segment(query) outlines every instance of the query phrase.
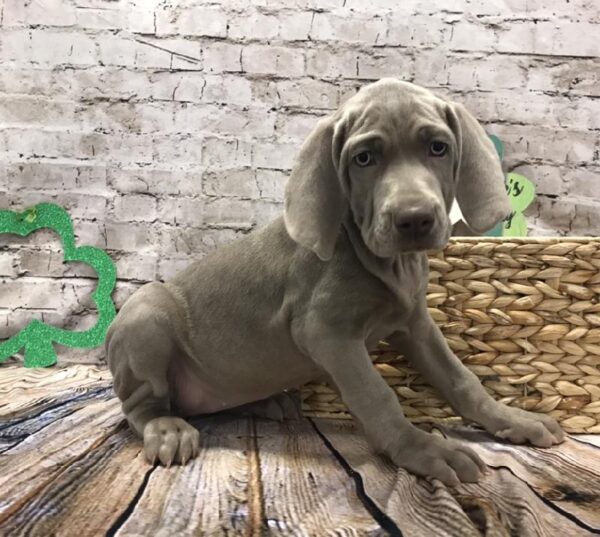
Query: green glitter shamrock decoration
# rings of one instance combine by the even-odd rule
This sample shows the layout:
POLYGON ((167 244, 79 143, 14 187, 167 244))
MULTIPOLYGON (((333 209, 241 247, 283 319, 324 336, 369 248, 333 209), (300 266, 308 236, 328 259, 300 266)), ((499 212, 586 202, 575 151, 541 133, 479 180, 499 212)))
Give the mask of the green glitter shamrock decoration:
POLYGON ((93 327, 85 331, 70 331, 48 325, 38 320, 33 320, 17 334, 0 344, 0 363, 24 348, 25 367, 46 367, 57 363, 57 358, 53 342, 72 347, 90 348, 101 344, 104 340, 109 326, 116 314, 115 306, 111 297, 116 281, 116 271, 113 261, 104 251, 92 246, 84 246, 76 247, 73 226, 69 214, 60 206, 48 203, 41 203, 20 213, 7 210, 0 210, 0 234, 8 233, 26 236, 41 228, 49 228, 59 234, 63 245, 65 261, 83 262, 91 266, 98 275, 98 284, 92 298, 98 309, 98 321, 93 327))

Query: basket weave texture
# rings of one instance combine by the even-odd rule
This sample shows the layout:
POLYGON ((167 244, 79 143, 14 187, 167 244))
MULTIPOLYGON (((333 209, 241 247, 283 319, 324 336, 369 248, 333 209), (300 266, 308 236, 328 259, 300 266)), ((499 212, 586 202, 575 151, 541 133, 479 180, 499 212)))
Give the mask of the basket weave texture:
MULTIPOLYGON (((427 299, 430 313, 443 332, 454 352, 479 378, 492 397, 506 404, 554 416, 568 432, 600 433, 600 238, 454 238, 443 251, 430 255, 430 275, 427 299)), ((449 406, 394 349, 387 347, 383 341, 371 356, 378 370, 399 397, 406 415, 413 421, 451 421, 457 418, 449 406)), ((308 384, 302 392, 304 414, 311 416, 345 418, 350 417, 338 394, 325 384, 308 384)))

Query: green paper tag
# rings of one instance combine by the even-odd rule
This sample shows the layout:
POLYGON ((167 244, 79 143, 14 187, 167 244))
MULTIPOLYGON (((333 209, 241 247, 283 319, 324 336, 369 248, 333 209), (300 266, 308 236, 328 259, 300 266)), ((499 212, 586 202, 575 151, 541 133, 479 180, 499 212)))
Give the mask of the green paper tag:
POLYGON ((38 320, 33 320, 17 334, 0 344, 0 363, 24 348, 25 367, 45 367, 55 364, 57 360, 53 342, 72 347, 90 348, 101 344, 104 340, 109 326, 117 313, 111 297, 116 281, 116 268, 111 258, 103 250, 89 246, 76 247, 72 222, 67 212, 57 204, 41 203, 20 213, 7 210, 0 210, 0 234, 8 233, 26 236, 41 228, 50 228, 59 235, 63 244, 65 261, 83 262, 91 266, 98 275, 98 285, 92 296, 98 311, 98 320, 95 326, 85 331, 77 332, 62 329, 48 325, 38 320))
POLYGON ((506 187, 512 211, 511 215, 504 221, 502 235, 509 237, 519 237, 527 235, 527 223, 523 213, 527 207, 531 204, 535 197, 535 186, 528 178, 516 173, 509 173, 506 178, 506 187))
MULTIPOLYGON (((528 178, 516 173, 508 173, 505 179, 505 185, 512 211, 510 216, 502 222, 498 224, 491 230, 485 233, 485 236, 496 237, 504 236, 511 237, 519 237, 527 235, 527 223, 523 213, 527 207, 531 204, 535 197, 535 186, 528 178)), ((502 142, 496 135, 489 135, 501 160, 504 158, 504 147, 502 142)))

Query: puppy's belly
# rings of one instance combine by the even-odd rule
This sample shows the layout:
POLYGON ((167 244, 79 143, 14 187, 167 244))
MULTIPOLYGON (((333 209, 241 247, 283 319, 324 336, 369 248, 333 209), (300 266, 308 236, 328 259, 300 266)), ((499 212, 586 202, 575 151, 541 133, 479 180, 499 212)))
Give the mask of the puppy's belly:
POLYGON ((285 389, 290 386, 281 386, 268 383, 249 383, 241 389, 239 385, 236 389, 222 385, 217 385, 207 378, 202 378, 190 365, 184 356, 172 360, 169 369, 169 382, 171 401, 180 416, 191 416, 201 414, 208 414, 236 407, 248 403, 266 398, 285 389))
POLYGON ((172 360, 169 369, 169 384, 171 401, 178 413, 185 416, 211 413, 237 406, 243 403, 239 401, 240 397, 235 394, 230 394, 225 390, 217 389, 207 380, 200 378, 196 372, 187 364, 185 358, 180 357, 172 360))

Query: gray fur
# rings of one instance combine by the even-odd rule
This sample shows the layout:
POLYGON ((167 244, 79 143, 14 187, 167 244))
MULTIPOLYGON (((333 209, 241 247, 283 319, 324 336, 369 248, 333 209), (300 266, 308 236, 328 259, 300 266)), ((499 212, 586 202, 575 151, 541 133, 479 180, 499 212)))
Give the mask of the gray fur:
POLYGON ((462 106, 442 100, 425 89, 393 79, 385 79, 362 89, 332 116, 321 121, 301 149, 287 187, 284 217, 196 262, 167 283, 150 283, 135 293, 122 308, 109 331, 106 343, 115 389, 131 427, 143 437, 147 459, 168 464, 193 458, 198 448, 198 431, 178 417, 194 414, 210 413, 262 400, 320 378, 331 381, 373 445, 398 464, 418 474, 436 477, 449 484, 477 479, 484 465, 469 448, 424 432, 407 422, 396 396, 372 366, 367 352, 387 336, 463 416, 484 426, 491 434, 544 447, 562 441, 564 434, 552 418, 508 408, 492 400, 475 377, 455 357, 426 310, 427 249, 442 248, 450 236, 449 210, 456 195, 469 226, 480 231, 493 227, 509 210, 500 166, 492 145, 479 124, 462 106), (432 139, 447 142, 450 151, 441 158, 429 154, 432 139), (372 166, 360 167, 353 157, 368 150, 375 159, 372 166))

